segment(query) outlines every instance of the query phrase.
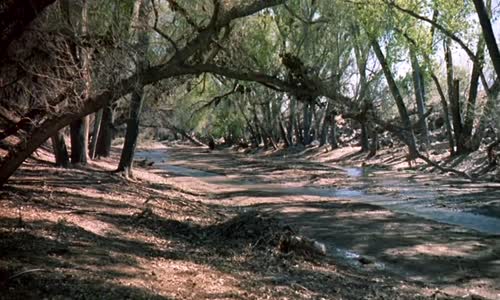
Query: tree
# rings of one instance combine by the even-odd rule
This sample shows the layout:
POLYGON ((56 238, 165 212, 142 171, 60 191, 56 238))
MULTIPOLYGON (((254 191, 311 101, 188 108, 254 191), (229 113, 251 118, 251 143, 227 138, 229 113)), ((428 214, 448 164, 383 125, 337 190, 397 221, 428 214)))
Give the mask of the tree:
POLYGON ((497 81, 500 77, 500 53, 494 33, 492 27, 488 11, 483 1, 484 0, 473 0, 474 6, 476 10, 482 30, 483 36, 493 64, 493 66, 497 76, 497 81))
MULTIPOLYGON (((137 83, 147 85, 170 78, 186 75, 200 74, 205 72, 222 73, 227 76, 242 80, 251 80, 272 85, 277 85, 297 90, 299 89, 275 77, 256 73, 236 71, 205 63, 197 63, 190 59, 198 53, 202 53, 207 49, 207 45, 214 45, 217 35, 234 20, 249 16, 269 7, 283 3, 283 0, 256 0, 243 3, 220 3, 216 1, 209 22, 198 28, 181 47, 175 44, 176 50, 167 61, 146 68, 141 77, 136 73, 119 80, 89 96, 77 109, 66 110, 56 115, 47 115, 43 112, 39 113, 44 116, 36 126, 22 142, 9 149, 8 153, 0 163, 1 172, 0 177, 0 184, 4 184, 13 173, 29 155, 49 137, 61 128, 80 118, 96 111, 103 107, 108 103, 115 101, 123 96, 133 92, 137 83)), ((63 98, 60 103, 65 103, 63 98)), ((176 7, 177 11, 181 8, 176 7)))
MULTIPOLYGON (((133 159, 139 133, 140 117, 143 105, 145 94, 145 89, 143 85, 137 84, 133 91, 131 96, 129 118, 127 122, 127 129, 124 144, 117 171, 125 172, 126 176, 132 176, 133 159)), ((147 56, 149 45, 149 38, 147 30, 147 24, 149 5, 150 7, 149 0, 137 0, 138 4, 136 4, 138 12, 133 14, 137 16, 137 20, 132 21, 133 27, 135 27, 134 31, 137 30, 137 47, 138 49, 135 60, 136 64, 136 73, 139 81, 148 63, 147 56)))

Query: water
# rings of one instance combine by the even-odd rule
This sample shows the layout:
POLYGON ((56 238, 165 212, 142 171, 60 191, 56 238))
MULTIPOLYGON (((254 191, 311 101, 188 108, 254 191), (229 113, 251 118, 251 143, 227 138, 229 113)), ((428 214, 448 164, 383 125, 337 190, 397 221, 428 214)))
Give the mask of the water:
POLYGON ((168 173, 172 173, 178 176, 193 177, 199 178, 208 177, 215 177, 221 175, 214 173, 196 169, 188 168, 180 166, 173 165, 168 162, 169 158, 167 153, 163 151, 137 151, 136 156, 137 160, 141 160, 146 159, 155 163, 154 165, 159 168, 168 172, 168 173))
MULTIPOLYGON (((443 223, 456 225, 486 233, 493 234, 500 234, 500 219, 493 217, 456 210, 452 210, 445 208, 434 206, 435 201, 439 194, 431 190, 427 187, 421 187, 416 184, 393 179, 389 186, 397 188, 401 188, 400 195, 403 197, 392 197, 385 195, 371 195, 359 190, 349 194, 349 190, 345 191, 349 196, 361 202, 379 205, 390 210, 395 212, 404 213, 443 223)), ((344 168, 347 176, 356 178, 359 180, 366 180, 368 172, 359 168, 344 168)), ((374 178, 378 176, 370 176, 369 181, 374 182, 374 178)), ((382 180, 382 183, 387 186, 387 180, 382 180)), ((331 195, 336 195, 334 190, 331 195)))
POLYGON ((311 195, 325 197, 354 199, 359 202, 377 205, 399 213, 404 213, 443 223, 455 225, 489 234, 500 234, 500 219, 498 218, 435 206, 436 200, 441 194, 410 179, 397 177, 386 171, 374 171, 362 168, 343 168, 345 174, 361 186, 357 188, 327 188, 305 187, 293 187, 277 184, 255 183, 250 180, 239 182, 218 174, 201 170, 172 165, 168 163, 168 155, 163 151, 137 152, 138 159, 147 159, 155 162, 155 166, 178 176, 194 177, 211 182, 216 182, 222 184, 243 185, 250 196, 254 192, 259 192, 255 196, 270 195, 276 196, 283 195, 311 195), (368 187, 379 186, 395 190, 395 195, 368 193, 368 187))

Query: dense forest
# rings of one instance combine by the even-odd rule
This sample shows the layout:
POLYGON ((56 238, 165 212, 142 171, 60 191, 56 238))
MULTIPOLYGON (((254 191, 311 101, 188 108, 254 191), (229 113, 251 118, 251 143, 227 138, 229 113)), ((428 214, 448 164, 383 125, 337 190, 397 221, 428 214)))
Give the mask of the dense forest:
MULTIPOLYGON (((487 205, 482 208, 495 225, 500 215, 497 194, 480 195, 480 191, 497 192, 500 179, 497 156, 500 150, 500 69, 499 32, 500 3, 496 0, 246 0, 4 0, 0 5, 0 190, 1 216, 0 249, 7 249, 5 259, 17 248, 11 224, 25 224, 19 204, 48 194, 47 190, 32 190, 38 176, 50 175, 52 179, 40 179, 41 187, 51 189, 49 198, 76 183, 82 175, 94 194, 119 193, 148 203, 153 197, 183 198, 171 209, 186 218, 185 208, 204 212, 206 220, 198 224, 181 225, 162 218, 149 206, 141 209, 132 225, 114 214, 118 226, 163 226, 191 239, 222 234, 224 239, 233 240, 232 231, 259 232, 255 246, 267 241, 288 253, 292 249, 304 257, 308 268, 314 269, 314 260, 327 254, 323 243, 286 230, 269 215, 228 213, 225 204, 204 203, 220 189, 231 199, 239 197, 224 180, 209 188, 195 180, 217 174, 256 185, 245 196, 252 207, 261 201, 254 199, 279 196, 284 191, 257 191, 261 183, 299 184, 308 175, 307 197, 325 197, 312 183, 335 179, 335 188, 352 188, 369 194, 377 184, 371 170, 391 170, 390 163, 398 159, 405 164, 397 186, 416 170, 433 178, 417 184, 454 187, 449 178, 470 184, 487 205), (351 181, 326 172, 338 172, 343 167, 357 164, 365 178, 351 181), (334 155, 350 151, 339 168, 341 159, 306 160, 313 156, 334 155), (164 162, 172 157, 192 168, 205 171, 185 171, 164 162), (163 183, 176 172, 193 179, 163 183), (163 179, 145 179, 144 170, 160 165, 150 173, 163 179), (159 160, 156 147, 166 147, 159 160), (202 197, 193 204, 187 204, 190 197, 202 197), (160 193, 158 186, 178 195, 160 193), (233 217, 227 220, 217 214, 233 217)), ((286 299, 400 299, 426 297, 445 299, 465 296, 460 288, 439 294, 377 285, 380 297, 359 293, 352 277, 332 290, 314 287, 314 283, 298 283, 307 276, 302 273, 284 294, 266 292, 234 296, 221 294, 213 299, 286 299)), ((493 252, 476 265, 487 264, 486 279, 498 279, 498 228, 471 235, 493 252)), ((135 290, 121 291, 112 297, 151 298, 163 296, 195 299, 210 298, 207 294, 144 293, 135 290)), ((11 285, 25 276, 17 264, 0 264, 0 288, 11 285)), ((499 299, 498 284, 492 283, 476 297, 499 299)), ((6 298, 48 296, 57 298, 59 294, 21 293, 12 287, 6 298)), ((100 288, 93 295, 61 293, 68 298, 99 299, 100 288)), ((360 258, 361 265, 377 265, 369 254, 360 258)), ((448 200, 458 192, 447 190, 438 196, 448 200)), ((27 276, 43 276, 42 268, 33 268, 27 276)), ((56 220, 54 230, 73 222, 56 220)), ((291 196, 299 193, 293 187, 288 190, 291 196)), ((461 226, 460 221, 444 222, 461 226)), ((81 204, 65 205, 73 209, 81 204)), ((359 195, 350 190, 347 196, 359 195)))

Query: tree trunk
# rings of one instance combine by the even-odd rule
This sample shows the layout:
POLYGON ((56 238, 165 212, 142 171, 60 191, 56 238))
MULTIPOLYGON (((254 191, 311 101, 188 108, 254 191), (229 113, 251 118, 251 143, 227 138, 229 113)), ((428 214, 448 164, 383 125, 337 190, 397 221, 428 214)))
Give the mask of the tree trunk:
POLYGON ((52 144, 55 158, 55 164, 58 168, 59 167, 67 168, 69 164, 69 158, 67 149, 64 137, 64 134, 60 131, 59 131, 51 137, 52 144))
POLYGON ((360 141, 361 151, 363 151, 364 152, 369 150, 369 137, 367 125, 365 120, 363 120, 360 122, 361 128, 361 132, 360 141))
MULTIPOLYGON (((71 137, 71 160, 72 164, 85 164, 87 163, 89 128, 89 116, 85 116, 81 120, 75 121, 70 125, 71 137)), ((91 62, 90 53, 91 53, 90 49, 80 48, 80 60, 85 86, 84 92, 82 96, 82 101, 85 102, 90 95, 91 83, 91 73, 90 66, 91 62)), ((84 35, 88 33, 88 4, 87 0, 84 0, 81 13, 81 30, 84 35)), ((71 26, 69 13, 68 12, 67 20, 71 26)), ((69 5, 66 0, 64 5, 69 5)))
POLYGON ((89 118, 85 117, 78 120, 74 121, 70 124, 71 151, 71 163, 75 165, 85 165, 87 162, 87 143, 88 139, 86 135, 88 126, 88 119, 89 118))
POLYGON ((260 122, 257 115, 256 109, 255 105, 252 110, 254 123, 255 125, 255 129, 257 140, 257 148, 261 143, 265 145, 265 138, 260 126, 260 122))
POLYGON ((466 113, 463 130, 463 135, 466 137, 472 137, 472 132, 475 116, 476 102, 477 98, 480 75, 484 62, 484 40, 480 37, 478 41, 477 51, 476 54, 477 60, 473 62, 473 66, 471 74, 469 91, 468 100, 466 106, 466 113))
POLYGON ((473 0, 474 5, 479 18, 480 23, 482 30, 483 36, 487 46, 493 66, 498 78, 500 78, 500 53, 490 19, 486 6, 484 4, 483 0, 473 0))
POLYGON ((378 60, 381 65, 392 95, 396 103, 398 110, 405 132, 402 133, 404 137, 404 141, 408 147, 409 151, 409 156, 412 158, 416 158, 418 155, 418 151, 416 146, 415 137, 412 129, 412 125, 404 102, 393 76, 391 70, 379 45, 377 40, 373 39, 372 38, 371 43, 372 47, 378 60))
POLYGON ((290 147, 291 143, 289 139, 288 140, 288 135, 286 131, 285 127, 282 120, 281 121, 281 116, 279 119, 279 126, 281 137, 283 141, 286 148, 290 147))
MULTIPOLYGON (((133 160, 137 143, 137 139, 139 134, 140 117, 144 100, 144 85, 137 85, 132 93, 130 106, 129 117, 127 124, 127 129, 124 144, 121 155, 119 164, 117 170, 119 172, 125 172, 126 176, 132 176, 133 160)), ((136 56, 136 68, 139 78, 142 76, 147 64, 146 55, 149 48, 149 37, 144 28, 140 28, 137 35, 137 38, 139 50, 136 56)), ((149 1, 137 0, 138 10, 137 24, 138 28, 141 23, 147 24, 147 6, 149 5, 149 1)))
POLYGON ((297 106, 295 97, 293 96, 291 96, 290 101, 290 111, 288 127, 288 132, 287 130, 288 135, 288 139, 292 145, 293 144, 294 144, 295 120, 296 116, 296 106, 297 106))
POLYGON ((312 111, 311 104, 307 103, 304 103, 303 112, 303 119, 304 117, 303 126, 303 144, 307 146, 308 145, 312 142, 311 139, 311 131, 312 115, 312 111))
MULTIPOLYGON (((474 150, 479 149, 481 141, 482 141, 487 125, 490 116, 496 116, 495 109, 496 104, 497 104, 496 100, 498 96, 498 89, 494 89, 496 90, 488 94, 488 98, 486 103, 484 106, 483 111, 480 118, 477 126, 476 126, 474 135, 470 143, 470 148, 474 150)), ((498 122, 498 118, 496 121, 498 122)))
POLYGON ((370 144, 368 158, 374 157, 376 155, 378 148, 378 136, 376 128, 375 128, 371 130, 370 131, 372 139, 370 144))
POLYGON ((331 123, 329 119, 331 116, 331 106, 332 106, 330 101, 329 100, 327 104, 325 107, 322 112, 321 116, 317 122, 318 124, 319 122, 318 129, 320 145, 321 146, 327 144, 328 140, 328 134, 329 128, 331 123))
POLYGON ((330 143, 332 147, 332 149, 338 148, 339 147, 338 143, 337 134, 337 127, 336 120, 335 121, 336 114, 335 113, 331 113, 330 118, 331 125, 330 126, 331 130, 330 131, 330 143))
POLYGON ((410 50, 411 62, 413 71, 412 73, 414 88, 415 96, 419 118, 419 126, 420 134, 422 138, 422 144, 425 145, 425 148, 428 149, 430 145, 429 133, 428 130, 427 121, 425 116, 426 112, 425 101, 425 92, 424 83, 422 79, 423 78, 418 60, 413 50, 410 50))
POLYGON ((447 39, 444 44, 445 52, 445 58, 447 74, 448 93, 448 97, 450 105, 453 128, 454 137, 456 148, 456 153, 460 154, 465 151, 464 147, 465 141, 462 132, 462 120, 460 108, 461 108, 460 101, 459 85, 459 81, 454 79, 453 62, 453 58, 451 48, 451 40, 447 39))
POLYGON ((133 92, 131 99, 129 118, 127 122, 127 127, 124 144, 121 155, 120 160, 117 171, 121 172, 125 172, 127 176, 132 176, 133 160, 137 143, 137 139, 139 134, 140 116, 142 109, 144 88, 141 86, 138 90, 133 92))
POLYGON ((114 133, 113 127, 114 129, 113 122, 113 112, 111 104, 109 104, 103 108, 102 118, 96 146, 96 157, 109 157, 111 152, 111 146, 114 133))
POLYGON ((444 93, 438 78, 437 77, 433 72, 431 76, 436 86, 438 93, 440 97, 440 101, 442 106, 443 112, 443 116, 445 124, 446 133, 448 138, 449 144, 449 150, 451 155, 455 154, 454 153, 454 141, 452 129, 449 114, 448 103, 447 105, 446 97, 444 93))
POLYGON ((92 138, 90 147, 89 151, 89 155, 92 160, 96 157, 97 139, 98 140, 101 124, 102 123, 103 109, 100 109, 95 115, 94 122, 92 138))
POLYGON ((453 126, 456 144, 456 152, 459 154, 463 154, 465 151, 464 145, 465 143, 464 137, 462 133, 462 124, 460 108, 459 80, 454 80, 453 83, 452 96, 450 100, 451 111, 452 113, 453 126))

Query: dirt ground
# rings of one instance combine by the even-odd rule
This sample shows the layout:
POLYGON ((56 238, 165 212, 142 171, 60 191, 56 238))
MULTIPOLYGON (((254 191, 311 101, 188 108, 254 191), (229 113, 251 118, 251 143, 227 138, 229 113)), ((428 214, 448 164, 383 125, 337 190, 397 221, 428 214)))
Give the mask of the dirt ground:
POLYGON ((336 169, 335 164, 288 160, 266 155, 245 155, 226 150, 210 152, 200 148, 181 146, 166 149, 158 145, 143 150, 147 152, 164 153, 176 165, 212 172, 217 175, 209 181, 201 175, 185 176, 156 165, 149 169, 136 168, 134 180, 129 180, 111 172, 117 164, 117 154, 79 169, 60 169, 52 166, 53 157, 43 149, 26 162, 9 183, 0 190, 0 299, 499 299, 500 249, 498 236, 487 235, 402 214, 397 214, 378 207, 340 198, 333 201, 322 196, 259 190, 259 183, 288 185, 290 189, 319 180, 336 180, 328 175, 336 169), (288 228, 325 244, 328 250, 327 256, 282 252, 277 242, 265 238, 284 228, 288 228), (273 220, 248 227, 234 220, 249 211, 256 211, 273 220))

